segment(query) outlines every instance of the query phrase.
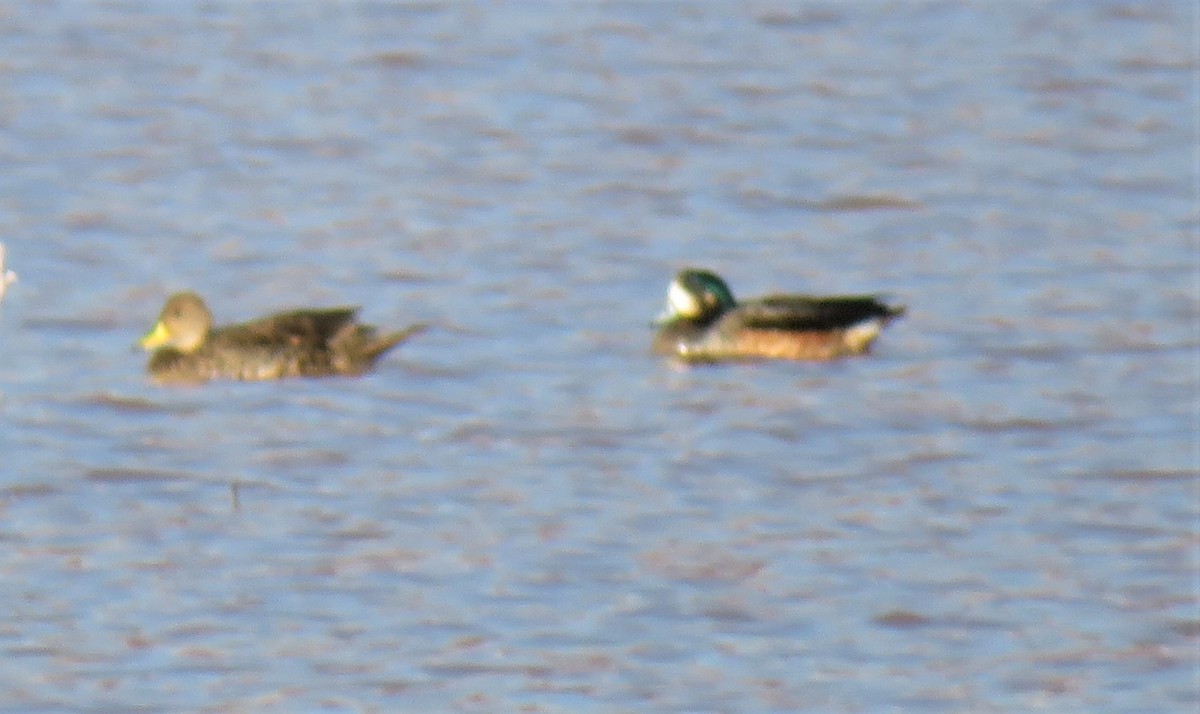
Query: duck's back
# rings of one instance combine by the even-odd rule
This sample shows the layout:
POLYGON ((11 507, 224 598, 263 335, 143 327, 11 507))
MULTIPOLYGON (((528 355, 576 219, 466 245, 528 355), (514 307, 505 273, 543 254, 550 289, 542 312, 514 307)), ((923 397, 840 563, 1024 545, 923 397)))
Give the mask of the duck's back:
POLYGON ((319 349, 327 345, 345 326, 353 324, 358 309, 351 306, 325 309, 301 309, 278 313, 259 319, 215 329, 209 336, 209 344, 229 350, 246 349, 261 346, 271 348, 295 347, 303 349, 319 349))
POLYGON ((875 295, 855 295, 826 297, 795 295, 774 295, 738 304, 736 308, 725 315, 725 319, 750 329, 773 329, 799 331, 828 331, 848 328, 868 320, 876 319, 889 320, 903 313, 903 309, 886 305, 875 295))

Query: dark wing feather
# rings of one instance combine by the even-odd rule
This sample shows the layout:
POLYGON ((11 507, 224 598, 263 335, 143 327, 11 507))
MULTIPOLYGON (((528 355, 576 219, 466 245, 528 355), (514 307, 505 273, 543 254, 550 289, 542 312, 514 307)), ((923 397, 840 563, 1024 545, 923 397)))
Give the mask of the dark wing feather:
POLYGON ((353 322, 358 308, 347 307, 323 309, 302 309, 278 313, 264 318, 215 330, 211 339, 214 344, 218 343, 229 346, 285 346, 306 349, 323 349, 343 327, 353 322))
POLYGON ((777 295, 740 303, 737 310, 742 323, 749 328, 762 329, 805 330, 827 330, 842 329, 871 318, 889 319, 902 313, 904 309, 889 306, 881 302, 875 295, 859 295, 828 297, 815 297, 795 295, 777 295))

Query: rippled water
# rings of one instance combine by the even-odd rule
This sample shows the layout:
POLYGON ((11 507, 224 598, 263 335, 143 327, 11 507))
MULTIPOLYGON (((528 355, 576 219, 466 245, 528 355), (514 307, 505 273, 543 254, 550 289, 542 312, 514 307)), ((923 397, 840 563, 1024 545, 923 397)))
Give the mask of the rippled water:
POLYGON ((0 6, 0 237, 19 276, 0 309, 0 711, 716 711, 1166 712, 1191 710, 1198 698, 1197 385, 1197 11, 1188 3, 295 3, 83 1, 0 6), (164 389, 149 384, 131 347, 172 290, 198 289, 225 322, 293 305, 361 304, 367 322, 437 326, 391 355, 368 378, 164 389), (687 369, 650 356, 648 320, 661 308, 670 274, 686 263, 720 270, 738 293, 882 291, 910 307, 868 357, 834 364, 749 364, 687 369))

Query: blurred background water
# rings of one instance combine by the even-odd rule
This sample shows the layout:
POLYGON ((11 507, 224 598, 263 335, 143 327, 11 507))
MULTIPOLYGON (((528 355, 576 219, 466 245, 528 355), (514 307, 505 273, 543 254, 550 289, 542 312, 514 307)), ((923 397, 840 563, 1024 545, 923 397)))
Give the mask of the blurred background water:
POLYGON ((1197 9, 1187 2, 824 3, 91 2, 8 2, 0 10, 0 237, 19 276, 0 311, 0 711, 698 711, 1157 712, 1192 710, 1198 700, 1198 522, 1197 9), (365 379, 157 388, 130 347, 176 289, 198 289, 223 323, 298 305, 362 304, 364 320, 389 327, 426 319, 436 328, 398 349, 365 379), (738 292, 884 292, 911 309, 865 358, 830 364, 745 364, 687 369, 649 355, 649 320, 661 309, 670 275, 685 264, 719 270, 738 292))

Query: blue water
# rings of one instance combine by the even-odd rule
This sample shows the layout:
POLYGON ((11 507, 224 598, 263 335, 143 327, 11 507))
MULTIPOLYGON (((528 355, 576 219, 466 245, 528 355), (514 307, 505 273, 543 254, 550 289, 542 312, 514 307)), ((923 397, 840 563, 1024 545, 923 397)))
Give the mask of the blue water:
POLYGON ((1186 712, 1200 700, 1198 583, 1200 316, 1196 9, 1187 3, 524 3, 134 2, 11 3, 0 9, 0 238, 19 277, 0 306, 0 674, 0 711, 1186 712), (433 323, 362 379, 156 388, 131 346, 175 289, 199 290, 223 323, 298 305, 362 304, 364 321, 386 326, 433 323), (744 364, 689 369, 649 355, 649 321, 663 306, 669 277, 684 264, 719 270, 738 292, 882 292, 910 308, 867 357, 833 364, 744 364))

